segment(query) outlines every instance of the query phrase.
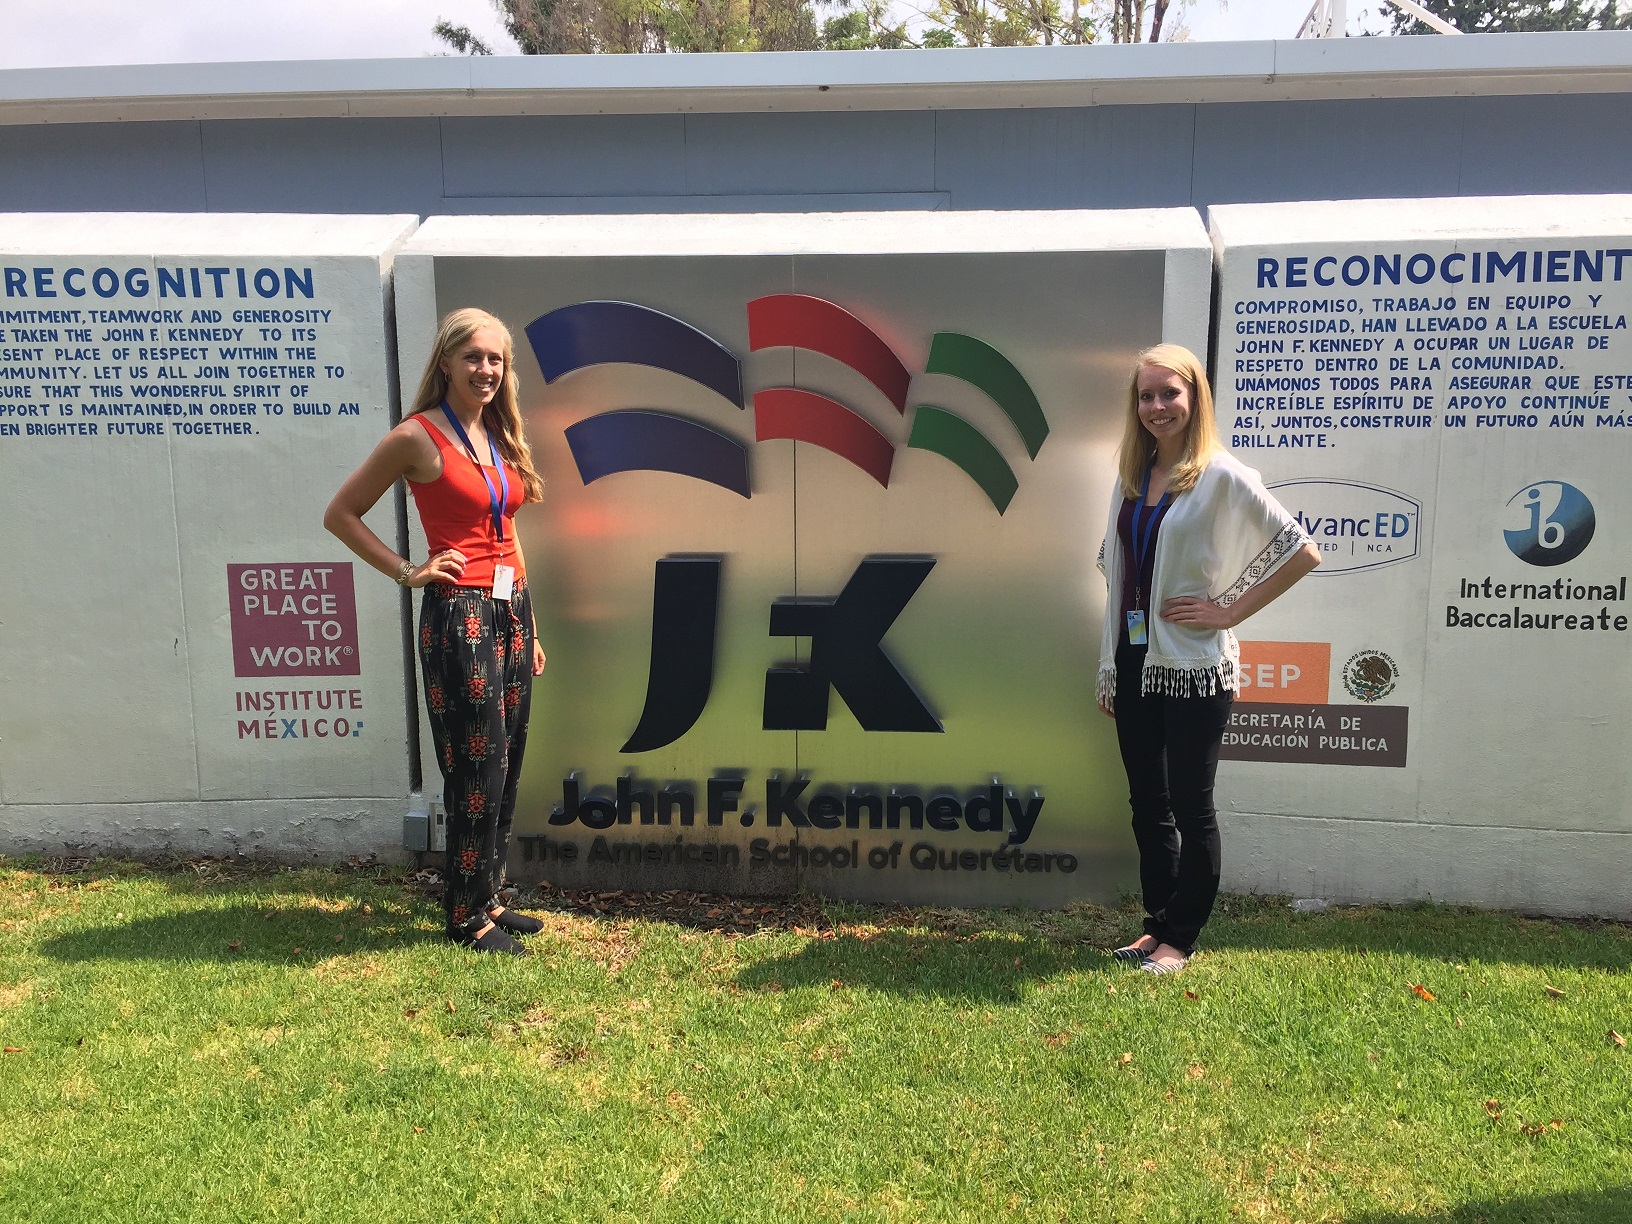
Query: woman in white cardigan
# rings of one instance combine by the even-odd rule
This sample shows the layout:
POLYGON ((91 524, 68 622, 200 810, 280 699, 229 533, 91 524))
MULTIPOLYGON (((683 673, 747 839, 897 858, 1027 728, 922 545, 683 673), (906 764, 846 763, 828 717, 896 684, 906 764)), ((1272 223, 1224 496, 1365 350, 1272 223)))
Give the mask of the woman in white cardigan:
POLYGON ((1114 954, 1156 974, 1182 970, 1212 909, 1220 876, 1220 847, 1213 788, 1220 745, 1239 683, 1239 650, 1231 629, 1279 596, 1319 563, 1319 552, 1296 521, 1265 489, 1259 476, 1222 449, 1207 375, 1195 355, 1178 345, 1160 345, 1141 353, 1131 382, 1125 429, 1100 565, 1110 585, 1097 686, 1098 706, 1115 720, 1129 786, 1146 918, 1143 935, 1114 954))

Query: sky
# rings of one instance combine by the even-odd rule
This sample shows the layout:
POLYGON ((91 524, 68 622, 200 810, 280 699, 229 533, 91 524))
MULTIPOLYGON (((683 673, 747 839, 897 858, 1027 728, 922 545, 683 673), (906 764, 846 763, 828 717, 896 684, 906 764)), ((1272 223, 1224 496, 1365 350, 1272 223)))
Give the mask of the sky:
MULTIPOLYGON (((255 0, 228 4, 218 0, 0 0, 0 68, 16 68, 250 60, 418 57, 446 49, 429 32, 439 18, 468 26, 501 53, 516 50, 499 24, 491 0, 255 0)), ((1196 0, 1183 19, 1194 40, 1291 38, 1307 13, 1312 0, 1196 0)), ((1351 33, 1382 30, 1388 23, 1377 16, 1384 0, 1349 0, 1351 33)), ((897 0, 898 11, 911 11, 911 0, 897 0)))

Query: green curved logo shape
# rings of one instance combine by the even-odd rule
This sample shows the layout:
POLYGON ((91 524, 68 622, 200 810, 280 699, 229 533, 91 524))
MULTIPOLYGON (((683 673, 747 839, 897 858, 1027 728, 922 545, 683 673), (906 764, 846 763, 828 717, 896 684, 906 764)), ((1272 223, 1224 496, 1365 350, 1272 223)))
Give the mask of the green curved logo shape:
MULTIPOLYGON (((938 332, 933 337, 925 373, 943 374, 970 383, 995 402, 1018 431, 1030 458, 1034 459, 1050 431, 1038 399, 1026 379, 1008 359, 986 342, 960 333, 938 332)), ((1001 515, 1017 492, 1017 476, 996 446, 975 426, 942 408, 925 404, 917 406, 907 446, 940 454, 958 466, 978 484, 1001 515)))
POLYGON ((1009 465, 994 445, 977 429, 959 417, 941 408, 925 404, 916 408, 908 443, 909 447, 933 452, 947 458, 968 474, 985 493, 1001 516, 1017 491, 1018 481, 1009 465))
POLYGON ((982 341, 960 333, 941 332, 934 334, 925 373, 944 374, 971 383, 996 403, 1013 424, 1023 440, 1030 457, 1034 459, 1050 431, 1039 402, 1026 379, 1012 363, 994 348, 982 341))

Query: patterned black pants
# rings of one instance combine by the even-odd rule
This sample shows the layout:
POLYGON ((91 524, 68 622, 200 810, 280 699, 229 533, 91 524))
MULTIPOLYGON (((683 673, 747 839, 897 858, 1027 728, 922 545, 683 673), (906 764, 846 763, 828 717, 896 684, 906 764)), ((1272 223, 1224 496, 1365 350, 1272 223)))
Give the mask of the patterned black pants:
POLYGON ((443 781, 443 802, 447 816, 446 905, 450 935, 480 916, 502 886, 530 710, 533 642, 530 594, 521 586, 509 601, 495 600, 485 589, 432 583, 424 589, 419 644, 428 713, 443 781))

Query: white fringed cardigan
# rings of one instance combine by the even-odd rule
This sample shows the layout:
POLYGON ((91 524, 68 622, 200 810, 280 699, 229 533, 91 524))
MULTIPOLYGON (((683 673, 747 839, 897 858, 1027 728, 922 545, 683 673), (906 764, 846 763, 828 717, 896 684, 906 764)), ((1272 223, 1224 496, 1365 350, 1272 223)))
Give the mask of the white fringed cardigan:
MULTIPOLYGON (((1308 534, 1263 486, 1259 473, 1220 450, 1191 489, 1174 497, 1157 534, 1148 621, 1148 649, 1142 673, 1141 692, 1181 697, 1210 695, 1222 690, 1239 692, 1239 647, 1231 631, 1168 623, 1157 614, 1164 600, 1185 596, 1206 596, 1227 607, 1309 540, 1308 534)), ((1115 655, 1122 626, 1120 603, 1125 560, 1118 535, 1118 518, 1124 498, 1119 480, 1112 492, 1108 527, 1097 562, 1109 586, 1096 693, 1104 705, 1114 700, 1116 677, 1115 655)))

